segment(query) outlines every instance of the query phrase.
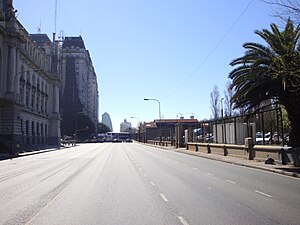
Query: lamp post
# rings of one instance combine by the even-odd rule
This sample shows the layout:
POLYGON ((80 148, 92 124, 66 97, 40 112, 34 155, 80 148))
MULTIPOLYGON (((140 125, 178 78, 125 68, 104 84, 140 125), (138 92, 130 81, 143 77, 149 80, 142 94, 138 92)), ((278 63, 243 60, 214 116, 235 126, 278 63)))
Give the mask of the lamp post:
POLYGON ((140 143, 140 127, 141 123, 140 125, 140 119, 137 117, 133 117, 133 116, 130 118, 134 118, 138 120, 138 140, 140 143))
POLYGON ((161 110, 160 101, 156 99, 154 99, 144 98, 145 101, 154 101, 158 102, 159 108, 159 118, 160 122, 159 129, 160 142, 162 142, 162 138, 161 125, 161 110))

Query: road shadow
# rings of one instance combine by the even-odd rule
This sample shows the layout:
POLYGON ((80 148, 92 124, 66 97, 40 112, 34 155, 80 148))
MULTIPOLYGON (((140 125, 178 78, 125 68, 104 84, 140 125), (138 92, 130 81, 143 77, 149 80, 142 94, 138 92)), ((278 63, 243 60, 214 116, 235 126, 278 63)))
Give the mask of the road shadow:
POLYGON ((28 156, 39 154, 45 153, 53 151, 56 151, 72 147, 75 147, 73 146, 59 146, 61 147, 56 147, 41 149, 29 151, 20 152, 19 154, 13 155, 4 155, 0 156, 0 161, 5 160, 7 160, 17 158, 28 156))
POLYGON ((297 168, 277 168, 275 169, 279 169, 284 171, 293 173, 300 174, 300 167, 295 167, 297 168))

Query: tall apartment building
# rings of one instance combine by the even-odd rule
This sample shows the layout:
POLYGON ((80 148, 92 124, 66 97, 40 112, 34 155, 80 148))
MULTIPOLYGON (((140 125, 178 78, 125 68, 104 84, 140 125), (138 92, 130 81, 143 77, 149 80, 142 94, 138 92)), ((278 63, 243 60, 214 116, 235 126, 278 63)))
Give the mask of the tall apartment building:
POLYGON ((29 34, 19 21, 15 18, 12 1, 1 0, 0 3, 0 153, 7 153, 14 154, 19 151, 30 149, 39 148, 46 145, 59 145, 60 141, 60 124, 59 101, 59 90, 60 78, 59 74, 52 72, 52 64, 53 46, 50 40, 47 36, 42 34, 34 35, 29 34))
POLYGON ((92 124, 93 128, 89 127, 95 134, 98 121, 98 87, 96 74, 94 68, 89 52, 85 47, 84 41, 81 36, 77 37, 66 37, 63 41, 61 55, 62 74, 61 97, 61 104, 62 122, 61 127, 63 135, 73 135, 75 131, 82 127, 78 127, 80 119, 82 118, 82 114, 88 117, 92 124))
POLYGON ((102 123, 106 125, 107 125, 111 132, 113 131, 112 121, 111 120, 110 115, 106 112, 102 114, 102 123))

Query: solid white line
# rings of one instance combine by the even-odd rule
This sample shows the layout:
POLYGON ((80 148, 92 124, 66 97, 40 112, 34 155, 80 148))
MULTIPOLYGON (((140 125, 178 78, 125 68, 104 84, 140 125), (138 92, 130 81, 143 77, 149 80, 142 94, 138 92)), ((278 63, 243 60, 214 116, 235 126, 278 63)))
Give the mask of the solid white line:
POLYGON ((183 225, 189 225, 187 221, 181 216, 178 216, 178 218, 183 225))
POLYGON ((236 184, 236 182, 230 180, 226 180, 227 182, 232 184, 236 184))
POLYGON ((255 191, 255 192, 268 197, 271 198, 272 198, 272 196, 263 192, 256 190, 255 191))
POLYGON ((193 169, 195 170, 199 170, 199 169, 194 167, 193 169))
POLYGON ((155 186, 155 183, 154 182, 150 182, 151 185, 154 186, 155 186))
POLYGON ((168 200, 164 194, 160 194, 161 198, 162 197, 165 202, 168 202, 168 200))

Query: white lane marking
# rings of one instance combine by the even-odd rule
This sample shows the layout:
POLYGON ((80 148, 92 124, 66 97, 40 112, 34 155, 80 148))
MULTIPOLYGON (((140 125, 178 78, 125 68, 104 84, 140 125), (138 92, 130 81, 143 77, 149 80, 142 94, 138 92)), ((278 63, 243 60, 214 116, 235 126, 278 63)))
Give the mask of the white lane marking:
POLYGON ((272 198, 272 196, 263 192, 256 190, 255 191, 256 193, 266 196, 270 198, 272 198))
POLYGON ((168 200, 164 194, 160 194, 160 195, 165 202, 168 202, 168 200))
POLYGON ((226 180, 227 182, 232 184, 236 184, 236 182, 230 180, 226 180))
POLYGON ((178 216, 178 218, 183 225, 189 225, 187 221, 181 216, 178 216))
POLYGON ((213 188, 209 187, 207 188, 210 190, 213 188))
POLYGON ((178 163, 178 161, 174 160, 175 163, 178 163))
POLYGON ((141 171, 144 169, 140 168, 138 169, 141 171))
POLYGON ((183 164, 181 165, 186 166, 186 164, 183 164))
POLYGON ((206 173, 209 175, 214 176, 214 174, 210 173, 206 173))
POLYGON ((155 183, 151 181, 150 184, 153 186, 155 186, 155 183))
POLYGON ((145 172, 144 175, 146 178, 148 176, 145 172))
POLYGON ((193 169, 195 170, 199 170, 199 169, 194 167, 193 169))

